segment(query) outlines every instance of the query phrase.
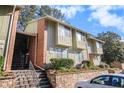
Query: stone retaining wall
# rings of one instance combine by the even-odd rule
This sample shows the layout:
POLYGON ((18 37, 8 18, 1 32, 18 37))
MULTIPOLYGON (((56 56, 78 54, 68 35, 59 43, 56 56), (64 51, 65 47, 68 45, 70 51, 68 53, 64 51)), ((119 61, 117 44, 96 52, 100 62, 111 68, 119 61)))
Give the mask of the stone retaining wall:
POLYGON ((15 86, 15 77, 0 77, 0 88, 14 88, 15 86))
POLYGON ((54 88, 74 88, 74 86, 77 81, 84 80, 88 80, 97 76, 101 74, 105 74, 109 72, 106 70, 103 71, 91 71, 85 72, 87 71, 83 72, 73 73, 59 74, 52 73, 49 71, 48 70, 47 75, 49 79, 50 80, 52 85, 53 85, 54 88))

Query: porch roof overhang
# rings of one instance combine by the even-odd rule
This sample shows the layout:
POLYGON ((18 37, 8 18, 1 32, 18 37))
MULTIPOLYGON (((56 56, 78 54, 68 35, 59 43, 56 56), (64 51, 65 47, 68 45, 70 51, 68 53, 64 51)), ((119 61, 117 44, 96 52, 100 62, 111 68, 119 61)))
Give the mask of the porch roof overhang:
POLYGON ((15 33, 28 36, 35 37, 38 35, 34 33, 32 33, 20 31, 18 31, 15 33))
POLYGON ((91 39, 99 42, 103 44, 106 42, 104 41, 103 41, 94 37, 90 36, 89 35, 88 39, 91 39))

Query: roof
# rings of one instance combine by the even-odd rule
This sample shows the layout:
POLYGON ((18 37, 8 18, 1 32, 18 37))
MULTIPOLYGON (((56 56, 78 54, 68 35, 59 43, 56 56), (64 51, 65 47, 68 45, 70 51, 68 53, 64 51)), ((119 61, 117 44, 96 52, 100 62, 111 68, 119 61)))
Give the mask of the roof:
POLYGON ((31 21, 27 23, 29 23, 29 24, 36 21, 43 19, 46 19, 51 20, 57 22, 66 26, 68 26, 80 32, 88 35, 92 35, 92 34, 85 31, 74 26, 65 22, 60 20, 48 15, 45 16, 31 21))
POLYGON ((15 32, 18 34, 20 34, 30 36, 37 36, 37 34, 27 32, 19 31, 15 32))
POLYGON ((94 37, 90 36, 89 35, 88 39, 92 39, 97 41, 101 43, 105 43, 105 41, 103 41, 94 37))
MULTIPOLYGON (((107 74, 101 74, 104 75, 115 76, 117 76, 124 77, 124 74, 122 74, 118 73, 118 74, 109 73, 107 74)), ((100 76, 101 76, 101 75, 100 74, 100 76)))
MULTIPOLYGON (((27 23, 29 23, 29 24, 33 22, 38 21, 42 19, 46 19, 51 20, 57 22, 66 26, 68 26, 82 33, 87 35, 92 36, 92 39, 96 40, 102 43, 104 43, 104 41, 97 39, 94 37, 93 36, 91 33, 85 31, 74 26, 65 22, 60 20, 48 15, 45 16, 34 20, 33 20, 27 23)), ((90 36, 89 38, 91 38, 90 36)))

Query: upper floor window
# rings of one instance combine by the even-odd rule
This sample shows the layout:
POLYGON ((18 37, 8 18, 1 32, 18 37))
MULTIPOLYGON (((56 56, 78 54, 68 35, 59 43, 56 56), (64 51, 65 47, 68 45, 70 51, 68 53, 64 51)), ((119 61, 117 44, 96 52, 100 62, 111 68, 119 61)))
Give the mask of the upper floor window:
POLYGON ((97 48, 102 48, 102 44, 98 42, 96 44, 97 48))
POLYGON ((59 25, 59 32, 61 36, 65 36, 70 37, 71 36, 71 32, 70 29, 62 25, 59 25))
POLYGON ((77 41, 82 41, 83 39, 83 37, 81 33, 79 32, 76 33, 77 41))

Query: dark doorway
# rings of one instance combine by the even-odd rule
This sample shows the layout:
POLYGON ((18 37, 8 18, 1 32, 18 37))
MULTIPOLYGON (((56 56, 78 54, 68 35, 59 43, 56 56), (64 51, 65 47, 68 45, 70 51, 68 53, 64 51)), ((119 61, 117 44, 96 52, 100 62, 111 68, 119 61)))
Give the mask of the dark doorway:
POLYGON ((14 50, 13 59, 12 66, 12 70, 22 70, 30 68, 29 67, 29 52, 28 54, 29 50, 29 39, 30 37, 25 35, 19 34, 17 34, 16 37, 14 50))

